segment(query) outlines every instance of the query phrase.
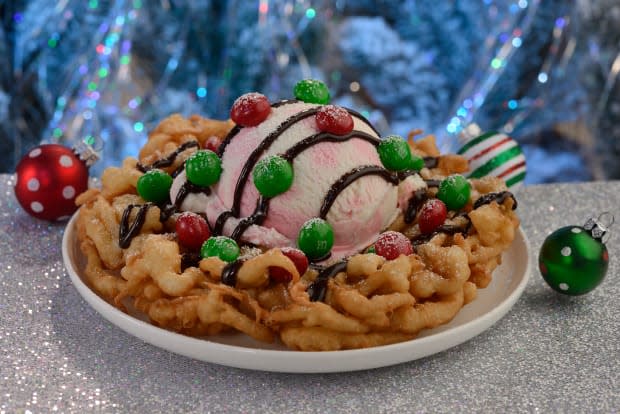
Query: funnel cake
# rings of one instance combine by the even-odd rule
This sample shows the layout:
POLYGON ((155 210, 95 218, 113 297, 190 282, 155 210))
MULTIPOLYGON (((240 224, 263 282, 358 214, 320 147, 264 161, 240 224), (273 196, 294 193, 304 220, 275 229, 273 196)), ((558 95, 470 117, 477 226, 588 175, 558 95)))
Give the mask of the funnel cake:
POLYGON ((468 170, 467 161, 458 155, 440 155, 432 135, 416 139, 416 131, 405 140, 394 137, 381 138, 370 122, 357 112, 312 101, 317 85, 305 83, 297 99, 270 103, 260 93, 240 98, 232 108, 232 122, 174 115, 159 123, 136 158, 127 158, 121 166, 108 168, 102 176, 101 187, 80 194, 77 227, 81 249, 87 258, 84 274, 92 289, 119 309, 137 308, 156 326, 197 337, 237 330, 263 342, 278 340, 294 350, 321 351, 370 347, 413 339, 419 332, 448 322, 490 282, 494 270, 501 262, 502 253, 511 245, 520 222, 515 212, 518 203, 500 179, 488 177, 466 181, 460 174, 468 170), (155 189, 170 178, 165 199, 152 199, 155 189), (201 219, 207 226, 191 227, 201 219))

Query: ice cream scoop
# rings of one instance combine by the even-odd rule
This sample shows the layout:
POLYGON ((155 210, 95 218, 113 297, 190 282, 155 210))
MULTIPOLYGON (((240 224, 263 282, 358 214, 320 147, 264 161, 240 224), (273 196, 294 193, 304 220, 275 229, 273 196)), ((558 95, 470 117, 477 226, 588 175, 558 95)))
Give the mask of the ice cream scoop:
MULTIPOLYGON (((254 126, 235 127, 219 149, 222 171, 218 182, 211 187, 210 193, 189 193, 181 205, 181 209, 205 214, 212 228, 224 235, 267 248, 276 247, 295 246, 300 229, 305 222, 316 217, 323 217, 333 228, 334 238, 331 259, 338 259, 358 252, 373 243, 381 232, 386 229, 399 213, 399 201, 408 199, 398 192, 398 182, 383 167, 377 151, 378 134, 362 115, 349 110, 353 123, 351 133, 338 135, 326 132, 324 126, 318 127, 316 113, 321 111, 322 105, 293 101, 281 101, 273 105, 266 119, 254 126), (289 189, 280 194, 268 198, 262 197, 252 180, 252 171, 261 160, 274 155, 281 155, 292 165, 293 179, 289 189)), ((186 181, 186 175, 183 171, 175 179, 171 189, 171 199, 175 200, 178 192, 186 181)))

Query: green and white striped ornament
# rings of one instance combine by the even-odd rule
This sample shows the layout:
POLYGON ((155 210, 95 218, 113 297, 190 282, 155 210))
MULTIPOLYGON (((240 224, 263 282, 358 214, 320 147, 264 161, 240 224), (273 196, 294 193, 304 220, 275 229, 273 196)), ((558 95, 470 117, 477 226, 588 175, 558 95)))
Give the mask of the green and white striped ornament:
POLYGON ((507 135, 502 133, 494 132, 488 132, 466 142, 457 153, 465 157, 469 162, 470 171, 467 175, 468 178, 481 178, 487 176, 493 176, 503 179, 508 187, 513 191, 522 185, 526 174, 526 161, 522 150, 518 143, 507 135))

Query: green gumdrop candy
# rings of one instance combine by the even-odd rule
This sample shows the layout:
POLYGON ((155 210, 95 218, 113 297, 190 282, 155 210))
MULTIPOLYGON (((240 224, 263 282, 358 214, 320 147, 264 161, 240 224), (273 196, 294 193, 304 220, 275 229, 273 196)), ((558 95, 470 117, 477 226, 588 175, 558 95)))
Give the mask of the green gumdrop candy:
POLYGON ((156 169, 148 171, 138 179, 137 186, 137 193, 146 201, 157 203, 165 202, 169 196, 169 192, 173 182, 172 177, 164 171, 156 169))
POLYGON ((253 172, 253 181, 255 186, 262 196, 270 198, 280 194, 288 190, 293 182, 294 175, 292 164, 280 156, 275 155, 264 158, 257 163, 253 172))
POLYGON ((411 169, 412 165, 412 156, 410 148, 407 142, 402 137, 395 135, 391 135, 382 140, 377 149, 381 161, 385 168, 392 171, 401 171, 411 169))
POLYGON ((226 262, 233 262, 240 256, 240 250, 238 244, 231 238, 223 236, 214 236, 216 237, 211 237, 204 242, 201 248, 200 253, 202 258, 212 257, 216 256, 226 262))
POLYGON ((334 234, 331 225, 325 220, 318 218, 314 218, 305 222, 299 232, 297 243, 300 250, 304 252, 309 259, 318 259, 328 254, 333 246, 334 240, 334 234))
POLYGON ((222 170, 220 157, 218 157, 216 153, 210 150, 200 150, 191 155, 185 162, 185 169, 187 180, 196 185, 206 187, 215 184, 219 180, 222 170))
POLYGON ((471 187, 466 178, 459 174, 455 174, 448 177, 441 181, 437 195, 437 197, 447 206, 449 210, 458 210, 467 204, 470 198, 471 191, 471 187))
POLYGON ((311 79, 305 79, 297 83, 294 88, 294 94, 295 98, 304 102, 324 105, 330 103, 330 94, 326 85, 322 81, 311 79))

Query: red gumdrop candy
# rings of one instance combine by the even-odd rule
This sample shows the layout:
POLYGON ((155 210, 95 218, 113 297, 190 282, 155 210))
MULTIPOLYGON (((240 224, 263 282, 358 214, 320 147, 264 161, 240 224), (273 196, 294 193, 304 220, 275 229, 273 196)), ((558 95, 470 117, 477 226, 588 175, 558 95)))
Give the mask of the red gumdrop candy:
POLYGON ((217 153, 219 147, 222 141, 219 137, 215 136, 210 136, 204 143, 202 148, 207 149, 217 153))
POLYGON ((259 93, 253 92, 241 96, 234 102, 230 112, 230 117, 236 124, 248 127, 256 126, 265 120, 269 115, 271 111, 271 106, 267 97, 259 93))
POLYGON ((188 248, 196 250, 200 249, 202 245, 210 236, 210 231, 206 220, 201 216, 195 213, 189 212, 184 212, 178 216, 175 224, 175 228, 179 242, 188 248))
MULTIPOLYGON (((293 262, 300 275, 303 275, 306 271, 309 265, 308 259, 302 251, 294 248, 285 247, 280 249, 283 254, 293 262)), ((269 268, 269 273, 272 280, 277 283, 286 283, 292 280, 292 275, 286 270, 282 268, 273 266, 269 268)))
POLYGON ((397 259, 401 254, 405 255, 409 255, 413 253, 413 248, 409 239, 402 233, 394 231, 388 231, 381 234, 375 243, 375 253, 389 260, 397 259))
POLYGON ((315 115, 316 124, 320 131, 331 133, 337 135, 345 135, 351 132, 354 126, 354 122, 352 117, 347 110, 341 107, 333 105, 327 105, 322 107, 315 115))
POLYGON ((440 199, 430 199, 421 208, 418 219, 418 224, 421 232, 425 234, 429 234, 431 233, 445 222, 447 215, 447 207, 440 199))

